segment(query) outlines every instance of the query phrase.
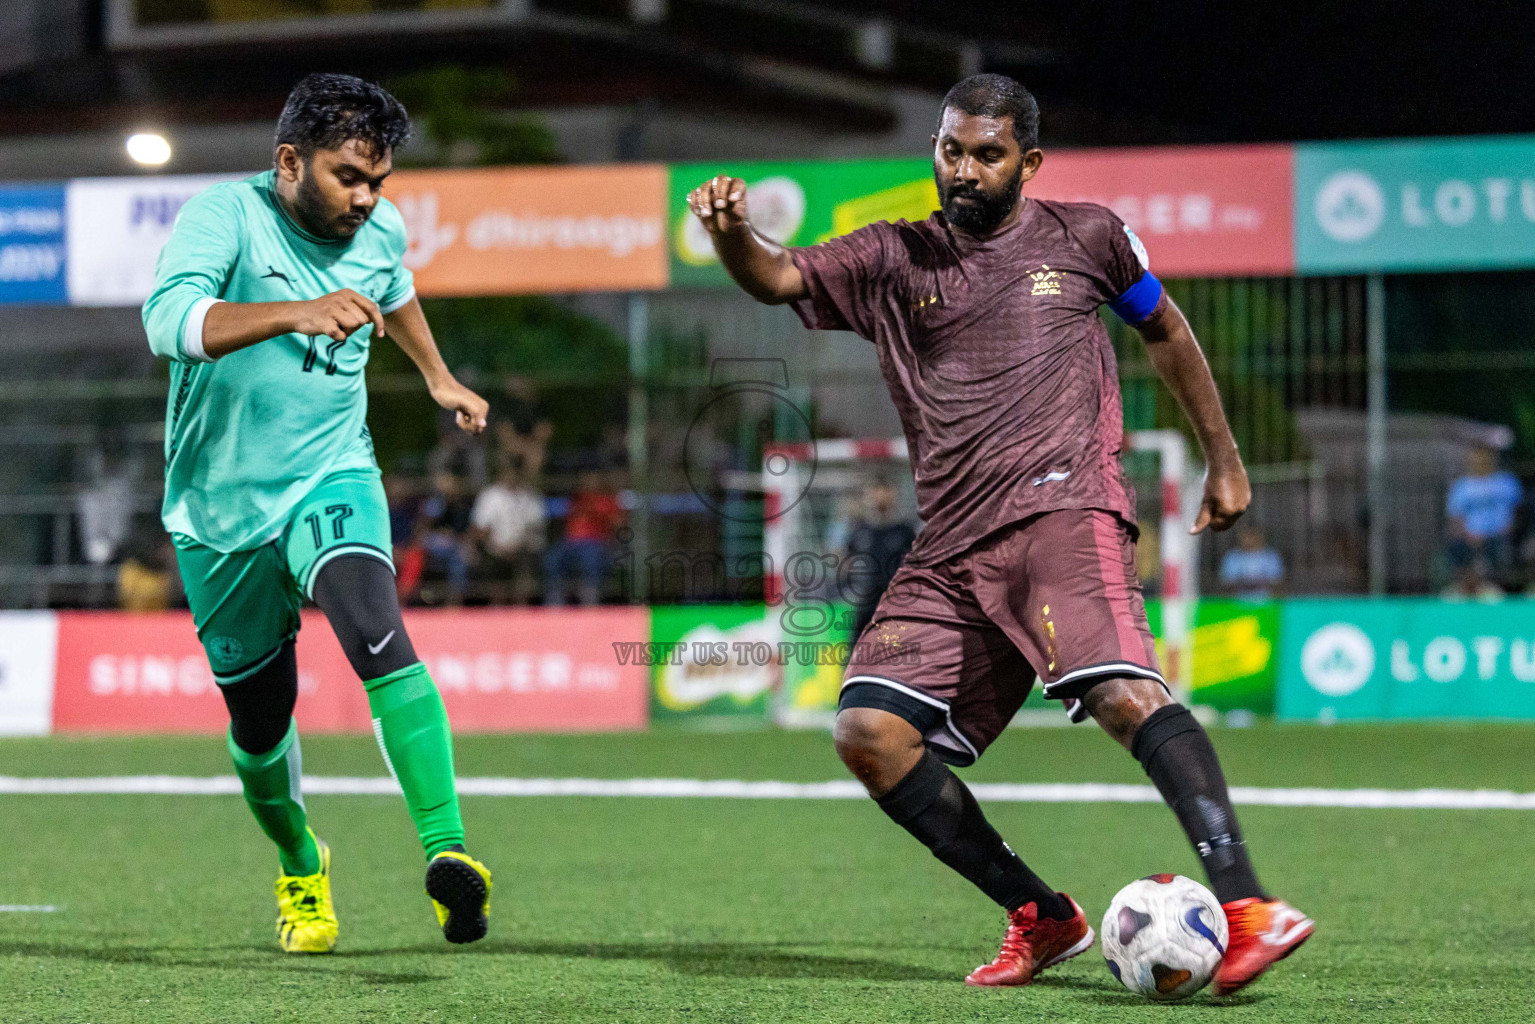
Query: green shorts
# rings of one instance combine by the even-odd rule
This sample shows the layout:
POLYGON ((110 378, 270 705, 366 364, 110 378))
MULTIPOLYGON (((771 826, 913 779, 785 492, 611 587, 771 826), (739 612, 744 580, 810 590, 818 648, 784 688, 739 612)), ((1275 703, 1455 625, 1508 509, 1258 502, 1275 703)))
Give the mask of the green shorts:
POLYGON ((178 562, 199 639, 205 648, 215 680, 221 685, 241 681, 269 663, 299 630, 302 599, 310 597, 320 568, 338 556, 357 554, 376 558, 393 567, 389 515, 386 497, 377 470, 342 470, 325 477, 296 508, 282 536, 260 548, 223 554, 182 535, 174 535, 178 562))

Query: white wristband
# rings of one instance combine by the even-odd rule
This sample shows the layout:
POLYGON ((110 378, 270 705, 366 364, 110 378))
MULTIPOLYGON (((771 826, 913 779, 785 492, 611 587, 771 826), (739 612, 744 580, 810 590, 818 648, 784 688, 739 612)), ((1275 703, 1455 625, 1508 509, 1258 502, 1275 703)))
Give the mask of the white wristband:
POLYGON ((187 358, 201 362, 211 362, 215 360, 205 352, 203 336, 205 318, 209 309, 215 304, 226 301, 215 297, 206 297, 196 301, 190 309, 186 319, 182 339, 182 351, 187 358))
POLYGON ((388 315, 407 305, 417 295, 413 286, 406 294, 395 301, 386 306, 380 304, 380 311, 382 315, 388 315))

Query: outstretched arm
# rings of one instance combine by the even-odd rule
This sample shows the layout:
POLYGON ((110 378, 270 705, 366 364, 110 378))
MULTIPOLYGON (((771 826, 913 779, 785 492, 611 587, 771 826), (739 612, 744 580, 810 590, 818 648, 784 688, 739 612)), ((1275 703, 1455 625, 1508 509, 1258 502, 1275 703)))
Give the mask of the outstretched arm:
POLYGON ((423 375, 433 399, 440 407, 455 411, 458 427, 472 434, 479 434, 485 429, 489 405, 483 398, 457 381, 442 359, 418 299, 412 296, 405 304, 383 317, 390 335, 415 364, 423 375))
POLYGON ((1207 363, 1187 321, 1170 296, 1165 296, 1147 320, 1135 325, 1146 344, 1151 363, 1188 418, 1201 445, 1208 468, 1200 511, 1190 532, 1197 534, 1208 526, 1217 532, 1229 528, 1246 510, 1251 500, 1251 489, 1236 444, 1225 417, 1220 397, 1207 363))
POLYGON ((807 297, 808 292, 801 273, 787 250, 754 230, 748 218, 745 181, 721 175, 693 190, 689 196, 689 206, 709 232, 714 248, 726 270, 741 288, 759 301, 768 304, 781 304, 807 297))

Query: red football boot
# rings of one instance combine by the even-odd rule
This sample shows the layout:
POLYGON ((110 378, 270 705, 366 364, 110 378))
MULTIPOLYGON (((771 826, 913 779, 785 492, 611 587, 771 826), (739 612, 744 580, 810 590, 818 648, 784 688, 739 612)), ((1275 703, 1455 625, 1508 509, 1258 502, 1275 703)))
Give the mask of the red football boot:
POLYGON ((1095 935, 1082 910, 1068 895, 1060 894, 1071 904, 1076 916, 1066 921, 1038 917, 1037 904, 1030 903, 1010 913, 1008 929, 997 957, 990 963, 976 968, 965 980, 967 984, 978 986, 1019 986, 1029 984, 1042 970, 1084 952, 1093 944, 1095 935))
POLYGON ((1223 905, 1229 928, 1228 946, 1214 979, 1215 995, 1229 995, 1251 983, 1275 963, 1293 953, 1314 932, 1314 922, 1282 900, 1253 897, 1234 901, 1223 905))

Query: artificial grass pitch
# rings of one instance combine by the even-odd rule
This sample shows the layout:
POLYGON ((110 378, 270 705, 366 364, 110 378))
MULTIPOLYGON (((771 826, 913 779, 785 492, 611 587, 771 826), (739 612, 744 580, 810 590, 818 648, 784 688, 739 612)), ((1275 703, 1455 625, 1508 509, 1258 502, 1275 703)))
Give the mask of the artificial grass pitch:
MULTIPOLYGON (((7 847, 0 905, 54 905, 55 913, 0 913, 0 1022, 512 1021, 905 1022, 936 1021, 1530 1021, 1535 950, 1535 877, 1527 869, 1535 812, 1239 808, 1264 883, 1318 920, 1317 937, 1246 992, 1225 1001, 1204 994, 1172 1007, 1149 1004, 1121 989, 1093 950, 1021 990, 977 990, 962 985, 963 974, 996 953, 1003 915, 864 801, 565 798, 465 798, 470 848, 496 872, 490 938, 467 948, 446 945, 421 887, 424 864, 402 801, 397 797, 310 797, 311 822, 334 849, 333 884, 342 932, 336 955, 306 959, 281 955, 273 939, 275 855, 237 796, 0 796, 7 847)), ((1213 733, 1236 785, 1535 789, 1535 726, 1270 727, 1213 733)), ((464 737, 458 744, 462 775, 737 778, 804 781, 843 778, 825 735, 656 733, 614 736, 464 737)), ((1154 805, 994 804, 987 809, 998 828, 1045 878, 1078 898, 1095 922, 1119 886, 1153 871, 1199 872, 1170 812, 1154 805)), ((0 775, 229 774, 219 738, 0 740, 0 775)), ((990 781, 1145 782, 1134 762, 1101 734, 1086 728, 1009 731, 967 778, 990 781)), ((315 775, 383 775, 371 738, 306 738, 305 769, 315 775)))

